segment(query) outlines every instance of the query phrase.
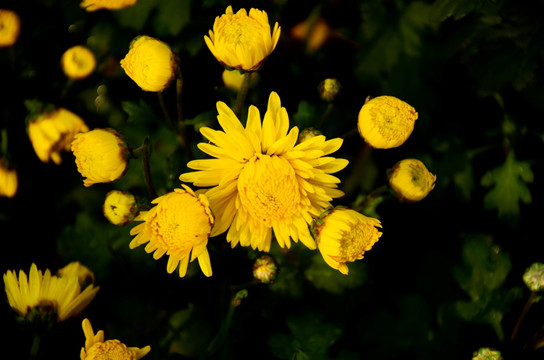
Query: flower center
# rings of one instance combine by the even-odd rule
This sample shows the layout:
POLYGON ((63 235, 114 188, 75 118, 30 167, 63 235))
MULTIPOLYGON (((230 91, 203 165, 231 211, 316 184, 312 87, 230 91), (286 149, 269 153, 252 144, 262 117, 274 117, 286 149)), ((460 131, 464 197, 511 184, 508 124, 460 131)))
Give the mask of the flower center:
POLYGON ((108 340, 101 343, 95 343, 87 352, 86 360, 135 360, 136 358, 134 353, 128 350, 125 344, 122 343, 118 340, 108 340))
POLYGON ((259 22, 247 16, 248 15, 240 16, 234 15, 229 22, 227 22, 222 30, 221 34, 224 38, 226 43, 229 43, 235 46, 252 47, 261 45, 262 39, 262 35, 265 30, 259 22))
POLYGON ((364 252, 370 249, 368 247, 373 245, 372 239, 376 237, 374 233, 378 230, 372 225, 359 220, 357 223, 353 224, 350 230, 343 233, 342 237, 340 240, 340 262, 350 262, 361 259, 364 252))
POLYGON ((250 159, 239 175, 238 186, 239 198, 242 206, 249 214, 253 218, 257 219, 270 228, 275 222, 291 218, 297 211, 301 202, 301 197, 298 183, 295 172, 287 160, 276 156, 271 156, 259 154, 250 159))

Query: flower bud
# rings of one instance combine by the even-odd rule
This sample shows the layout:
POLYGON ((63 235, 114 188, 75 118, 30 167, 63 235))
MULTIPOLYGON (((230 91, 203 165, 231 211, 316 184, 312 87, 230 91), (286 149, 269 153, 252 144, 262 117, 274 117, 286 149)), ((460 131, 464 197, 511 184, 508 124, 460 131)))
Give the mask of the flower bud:
POLYGON ((14 45, 19 37, 21 24, 20 18, 17 13, 11 10, 4 9, 0 9, 0 48, 4 47, 8 47, 14 45))
POLYGON ((409 137, 414 129, 414 125, 418 115, 414 108, 405 102, 392 96, 381 96, 368 100, 362 107, 358 116, 358 130, 362 138, 373 148, 384 149, 394 148, 403 144, 409 137))
POLYGON ((167 88, 175 77, 175 73, 177 64, 175 56, 170 47, 166 43, 145 35, 134 38, 131 43, 129 51, 125 57, 120 63, 128 76, 144 91, 158 92, 167 88))
POLYGON ((95 279, 94 274, 91 270, 77 261, 74 261, 65 266, 57 271, 57 275, 60 277, 65 276, 74 276, 78 278, 79 284, 83 287, 89 284, 94 284, 95 279))
MULTIPOLYGON (((242 86, 244 79, 244 74, 237 70, 224 69, 222 76, 223 83, 226 88, 233 91, 239 91, 242 86)), ((250 85, 256 83, 258 79, 258 72, 252 72, 251 74, 250 85)))
POLYGON ((533 263, 525 272, 523 276, 523 280, 527 286, 531 291, 536 292, 544 289, 544 264, 540 263, 533 263))
POLYGON ((501 352, 488 348, 480 348, 479 350, 473 353, 473 357, 472 360, 502 360, 503 358, 501 354, 501 352))
POLYGON ((271 256, 267 255, 261 255, 255 262, 253 266, 253 274, 254 278, 260 282, 265 284, 269 284, 274 282, 279 271, 278 266, 276 262, 271 256))
POLYGON ((329 103, 333 102, 337 96, 341 88, 340 82, 336 79, 329 78, 322 81, 318 86, 318 91, 321 99, 329 103))
POLYGON ((4 196, 9 198, 13 198, 17 192, 18 184, 18 179, 16 171, 6 159, 0 157, 0 196, 4 196))
POLYGON ((299 143, 301 143, 314 137, 322 134, 320 131, 314 128, 305 128, 299 133, 298 142, 299 143))
POLYGON ((138 209, 135 196, 127 192, 116 190, 112 190, 106 194, 106 197, 103 206, 103 212, 105 216, 112 224, 122 226, 131 222, 137 215, 138 209))
POLYGON ((75 161, 79 172, 84 178, 84 186, 88 187, 97 183, 108 183, 116 180, 123 176, 127 166, 127 158, 130 152, 128 147, 118 132, 112 129, 95 129, 88 132, 77 134, 71 146, 71 149, 75 157, 75 161))
POLYGON ((61 66, 66 76, 75 80, 80 80, 90 75, 94 70, 96 66, 96 59, 92 51, 84 46, 78 45, 70 48, 64 52, 61 58, 61 66))
POLYGON ((429 172, 425 166, 420 160, 414 159, 405 159, 400 161, 388 170, 388 178, 390 189, 395 196, 401 201, 406 202, 416 202, 424 199, 435 186, 436 176, 429 172))
POLYGON ((133 5, 139 0, 84 0, 80 3, 80 7, 85 9, 88 12, 90 12, 102 9, 111 10, 116 10, 125 8, 133 5))

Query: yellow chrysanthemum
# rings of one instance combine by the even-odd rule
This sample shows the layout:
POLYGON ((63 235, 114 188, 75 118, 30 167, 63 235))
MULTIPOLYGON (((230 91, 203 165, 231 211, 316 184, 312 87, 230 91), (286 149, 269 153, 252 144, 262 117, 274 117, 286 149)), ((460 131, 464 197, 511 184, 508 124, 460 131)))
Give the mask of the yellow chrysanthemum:
POLYGON ((17 192, 18 184, 18 179, 16 170, 10 165, 6 159, 0 157, 0 196, 8 197, 9 198, 13 198, 17 192))
POLYGON ((61 58, 61 66, 66 76, 73 79, 78 80, 82 79, 90 75, 94 70, 96 66, 96 59, 93 52, 88 47, 77 45, 70 48, 64 52, 61 58))
POLYGON ((128 347, 117 339, 104 341, 104 331, 100 330, 95 334, 89 319, 85 318, 82 323, 82 327, 85 337, 85 346, 81 348, 80 357, 81 360, 137 360, 142 358, 150 352, 151 348, 149 345, 142 348, 132 347, 128 347))
POLYGON ((269 252, 273 232, 281 247, 290 247, 291 241, 300 241, 312 250, 316 247, 308 226, 330 203, 331 199, 341 197, 344 193, 336 188, 340 180, 330 174, 340 171, 348 164, 347 160, 327 156, 340 148, 343 139, 337 138, 326 141, 325 136, 317 135, 297 145, 299 130, 295 126, 289 131, 289 119, 286 109, 282 107, 279 96, 274 91, 269 96, 268 107, 262 123, 259 111, 255 106, 250 106, 245 129, 230 108, 223 102, 217 102, 218 120, 223 132, 204 127, 199 130, 211 143, 198 143, 199 150, 216 158, 190 161, 188 167, 198 171, 182 174, 179 179, 203 187, 212 187, 206 192, 217 221, 211 235, 216 236, 228 230, 227 239, 233 247, 238 244, 269 252))
POLYGON ((436 176, 430 172, 420 160, 414 159, 404 159, 395 164, 388 172, 388 179, 390 188, 393 193, 400 201, 409 202, 416 202, 424 199, 435 186, 436 176))
POLYGON ((176 63, 176 58, 168 44, 149 36, 141 35, 132 40, 129 51, 125 57, 120 63, 128 76, 144 91, 158 92, 167 88, 175 77, 176 63))
POLYGON ((232 6, 228 6, 225 13, 219 17, 216 17, 213 27, 213 31, 209 30, 209 36, 203 36, 208 47, 214 56, 222 65, 232 69, 236 69, 249 72, 258 70, 277 45, 280 35, 281 29, 276 21, 272 34, 267 13, 258 9, 250 8, 249 15, 245 9, 241 9, 234 15, 232 6))
POLYGON ((116 10, 125 8, 133 5, 139 0, 84 0, 80 3, 80 7, 85 9, 86 11, 90 12, 102 9, 111 10, 116 10))
POLYGON ((127 145, 118 132, 112 129, 96 129, 76 135, 71 145, 71 149, 75 157, 75 161, 79 172, 84 178, 84 186, 88 187, 97 183, 108 183, 116 180, 123 176, 127 167, 127 157, 130 151, 127 145))
POLYGON ((154 252, 153 257, 157 260, 165 254, 169 256, 166 272, 171 273, 179 266, 179 277, 185 277, 189 261, 198 260, 202 272, 208 277, 212 275, 212 270, 208 251, 206 247, 211 232, 214 225, 214 218, 209 207, 208 199, 204 194, 196 195, 189 187, 182 185, 184 189, 177 189, 155 199, 151 202, 156 205, 148 211, 141 211, 134 221, 145 221, 131 229, 130 234, 136 236, 129 245, 131 250, 147 242, 145 251, 149 253, 154 252))
POLYGON ((45 318, 47 314, 56 315, 56 321, 63 321, 80 313, 94 298, 100 288, 90 284, 82 291, 78 275, 52 275, 48 268, 43 274, 41 270, 38 270, 36 265, 32 263, 28 278, 24 271, 20 270, 18 279, 15 271, 9 270, 3 276, 8 301, 13 310, 26 319, 31 320, 35 317, 45 318))
POLYGON ((383 149, 395 148, 403 144, 409 137, 413 131, 415 122, 418 118, 418 114, 413 107, 398 98, 391 96, 380 96, 371 99, 364 104, 361 109, 358 116, 358 129, 361 136, 368 144, 374 148, 383 149))
POLYGON ((116 190, 112 190, 106 194, 106 197, 103 206, 103 212, 105 216, 112 224, 122 226, 128 224, 136 217, 138 209, 135 196, 127 192, 116 190))
POLYGON ((0 47, 7 47, 11 46, 15 44, 18 38, 20 33, 21 23, 20 18, 17 13, 11 10, 5 9, 0 9, 0 47))
POLYGON ((312 223, 312 232, 317 242, 318 248, 321 253, 323 258, 328 265, 344 274, 348 274, 348 268, 345 262, 351 262, 362 259, 365 252, 370 250, 379 239, 382 234, 377 228, 381 226, 381 222, 377 219, 366 216, 354 210, 340 207, 326 209, 323 214, 312 223))
POLYGON ((68 151, 75 136, 79 133, 88 131, 89 129, 85 123, 79 116, 68 110, 63 108, 59 108, 51 112, 47 112, 40 115, 31 121, 28 126, 28 134, 34 149, 41 161, 45 163, 52 161, 58 165, 62 162, 61 151, 68 151))

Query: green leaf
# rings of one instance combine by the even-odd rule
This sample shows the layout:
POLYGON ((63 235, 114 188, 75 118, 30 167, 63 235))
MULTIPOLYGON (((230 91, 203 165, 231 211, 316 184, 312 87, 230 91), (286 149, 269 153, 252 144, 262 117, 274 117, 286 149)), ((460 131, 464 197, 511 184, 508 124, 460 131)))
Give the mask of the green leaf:
POLYGON ((161 37, 171 35, 173 36, 178 35, 185 25, 189 22, 190 18, 191 0, 162 0, 158 5, 157 12, 154 18, 154 26, 157 36, 161 37))
POLYGON ((349 264, 349 275, 344 275, 337 270, 332 268, 325 262, 320 254, 315 254, 312 259, 312 264, 305 272, 306 278, 317 288, 336 294, 341 294, 346 290, 360 286, 366 281, 367 277, 366 267, 364 261, 356 261, 349 264))
POLYGON ((157 0, 139 0, 137 3, 129 7, 111 12, 117 17, 118 23, 122 26, 138 32, 143 29, 152 11, 157 4, 157 0))
POLYGON ((452 17, 457 20, 476 10, 486 3, 488 0, 437 0, 432 6, 431 16, 433 20, 440 22, 445 20, 450 17, 452 17))
POLYGON ((499 218, 504 219, 518 216, 520 211, 519 204, 520 201, 526 204, 532 203, 532 199, 530 191, 526 184, 534 181, 534 175, 528 162, 517 161, 512 150, 510 151, 504 164, 494 169, 487 172, 481 179, 481 185, 492 188, 487 194, 484 199, 484 205, 486 209, 497 209, 499 218))

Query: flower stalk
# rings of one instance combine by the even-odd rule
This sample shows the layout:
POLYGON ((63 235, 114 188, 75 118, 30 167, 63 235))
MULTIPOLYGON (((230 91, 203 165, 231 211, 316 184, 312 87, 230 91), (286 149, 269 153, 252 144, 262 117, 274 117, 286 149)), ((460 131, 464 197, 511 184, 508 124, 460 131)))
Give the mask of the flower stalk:
POLYGON ((133 150, 132 155, 136 158, 141 155, 144 171, 144 176, 146 185, 151 199, 155 199, 158 196, 153 183, 151 175, 150 167, 151 143, 150 136, 147 136, 145 139, 143 144, 139 147, 133 150))
POLYGON ((248 90, 250 86, 251 82, 251 72, 244 72, 243 75, 243 81, 240 89, 238 92, 235 102, 234 108, 234 112, 237 117, 240 117, 242 108, 244 103, 247 96, 248 90))

